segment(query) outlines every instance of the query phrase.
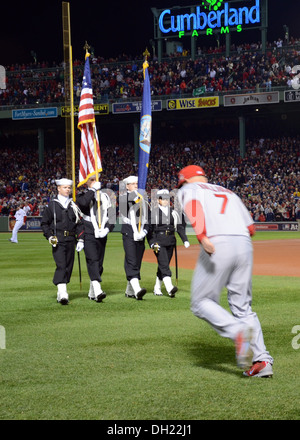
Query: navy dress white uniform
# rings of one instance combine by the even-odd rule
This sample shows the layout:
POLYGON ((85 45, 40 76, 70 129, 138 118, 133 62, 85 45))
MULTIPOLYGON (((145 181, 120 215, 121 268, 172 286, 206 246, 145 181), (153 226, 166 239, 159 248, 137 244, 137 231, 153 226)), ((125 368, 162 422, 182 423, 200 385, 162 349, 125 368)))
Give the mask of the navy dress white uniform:
POLYGON ((104 259, 108 233, 114 229, 115 223, 115 212, 108 194, 100 190, 102 184, 96 181, 96 177, 90 177, 87 182, 87 189, 77 195, 77 203, 83 215, 84 233, 84 249, 88 273, 90 278, 90 288, 88 294, 88 298, 97 302, 102 302, 106 295, 101 286, 103 269, 103 263, 104 259), (97 198, 98 194, 100 203, 100 220, 98 217, 98 205, 97 198))
POLYGON ((76 238, 83 242, 84 231, 78 208, 69 196, 72 190, 72 180, 66 179, 56 180, 58 191, 58 196, 50 202, 44 211, 41 223, 43 234, 52 246, 53 257, 56 264, 56 268, 53 279, 53 283, 57 286, 57 301, 64 305, 69 303, 69 296, 67 290, 67 285, 70 281, 73 268, 76 242, 76 238))
POLYGON ((178 197, 201 245, 201 250, 195 270, 192 285, 192 296, 191 307, 195 316, 205 320, 223 337, 229 338, 235 342, 237 363, 243 369, 253 363, 252 367, 243 373, 247 376, 267 377, 273 374, 272 368, 273 360, 266 348, 259 319, 251 307, 252 299, 252 283, 253 249, 250 235, 254 234, 255 230, 252 217, 239 197, 231 191, 218 185, 209 184, 203 169, 199 166, 191 165, 179 171, 179 186, 178 197), (223 287, 227 287, 227 296, 231 314, 220 305, 220 297, 223 287))
POLYGON ((158 202, 158 206, 154 207, 151 212, 151 216, 150 229, 147 237, 149 245, 154 251, 157 259, 158 265, 156 281, 154 288, 154 295, 161 296, 163 295, 161 288, 163 282, 169 296, 174 297, 178 289, 172 283, 172 273, 170 269, 170 262, 172 258, 176 244, 176 237, 175 233, 178 232, 179 236, 187 249, 190 245, 185 230, 185 223, 182 215, 180 215, 177 211, 170 207, 170 194, 167 189, 158 190, 156 195, 158 202))
POLYGON ((122 181, 126 184, 126 192, 119 197, 119 212, 122 223, 121 231, 123 242, 123 246, 125 253, 124 267, 127 280, 127 287, 125 293, 127 297, 135 298, 141 300, 146 293, 146 289, 141 287, 139 282, 141 278, 140 274, 141 264, 145 249, 145 238, 149 230, 148 219, 148 208, 143 198, 141 198, 137 190, 138 186, 138 177, 134 176, 130 176, 122 181))

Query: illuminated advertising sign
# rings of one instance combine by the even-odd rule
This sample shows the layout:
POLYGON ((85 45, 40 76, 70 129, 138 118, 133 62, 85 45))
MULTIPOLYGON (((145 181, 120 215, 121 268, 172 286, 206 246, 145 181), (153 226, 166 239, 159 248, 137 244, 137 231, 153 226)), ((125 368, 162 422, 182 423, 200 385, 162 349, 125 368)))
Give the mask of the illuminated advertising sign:
MULTIPOLYGON (((112 112, 113 114, 128 113, 140 113, 141 111, 142 105, 142 101, 137 101, 135 102, 117 103, 113 103, 112 106, 112 112)), ((151 103, 151 107, 152 111, 162 111, 162 101, 152 101, 151 103)))
POLYGON ((270 104, 279 103, 279 92, 266 92, 264 93, 253 93, 247 94, 229 95, 225 95, 223 102, 224 106, 242 106, 251 105, 266 104, 270 104))
POLYGON ((284 94, 284 102, 299 102, 300 100, 300 91, 293 90, 291 91, 285 91, 284 94))
POLYGON ((171 9, 166 9, 160 14, 159 21, 159 30, 165 35, 172 33, 178 33, 180 37, 184 36, 185 31, 192 32, 192 36, 198 36, 198 31, 205 31, 208 35, 213 33, 213 30, 218 30, 222 33, 228 33, 230 28, 234 27, 239 33, 244 25, 250 25, 259 24, 261 20, 260 7, 260 0, 255 0, 243 1, 248 5, 237 8, 230 7, 230 4, 221 0, 203 0, 199 6, 196 6, 195 12, 187 14, 172 15, 171 9))
MULTIPOLYGON (((97 115, 105 115, 109 114, 109 104, 94 104, 94 114, 97 115)), ((61 116, 64 117, 70 116, 71 112, 71 107, 69 106, 65 106, 61 107, 61 116)), ((77 105, 76 104, 73 108, 74 112, 74 116, 78 116, 79 110, 79 106, 77 105)))
POLYGON ((57 108, 55 107, 49 107, 45 108, 40 108, 22 109, 12 110, 12 119, 14 120, 31 119, 33 119, 56 118, 58 114, 57 108))
POLYGON ((209 97, 194 98, 178 99, 172 99, 167 101, 167 110, 182 110, 195 109, 206 108, 219 107, 219 97, 217 96, 213 96, 209 97))

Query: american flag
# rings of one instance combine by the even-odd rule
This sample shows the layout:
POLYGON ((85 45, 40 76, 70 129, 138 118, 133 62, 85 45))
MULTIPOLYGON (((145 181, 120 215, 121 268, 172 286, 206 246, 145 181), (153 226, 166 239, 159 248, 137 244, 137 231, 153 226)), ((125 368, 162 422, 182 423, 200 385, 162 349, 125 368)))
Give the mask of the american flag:
POLYGON ((79 180, 78 187, 84 184, 92 175, 96 175, 96 172, 101 172, 102 170, 101 156, 97 132, 95 122, 93 96, 90 67, 89 58, 90 54, 88 52, 86 56, 80 101, 78 119, 78 127, 81 131, 80 163, 79 166, 79 180))

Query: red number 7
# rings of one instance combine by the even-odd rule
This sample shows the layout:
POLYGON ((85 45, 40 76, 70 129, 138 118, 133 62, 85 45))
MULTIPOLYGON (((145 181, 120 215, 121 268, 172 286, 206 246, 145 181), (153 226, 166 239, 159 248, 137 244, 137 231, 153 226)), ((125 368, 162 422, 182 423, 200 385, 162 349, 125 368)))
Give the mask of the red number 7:
POLYGON ((228 200, 227 196, 222 194, 223 195, 217 194, 215 194, 215 197, 221 198, 225 199, 224 200, 222 204, 221 212, 219 213, 224 214, 225 212, 225 211, 228 200))

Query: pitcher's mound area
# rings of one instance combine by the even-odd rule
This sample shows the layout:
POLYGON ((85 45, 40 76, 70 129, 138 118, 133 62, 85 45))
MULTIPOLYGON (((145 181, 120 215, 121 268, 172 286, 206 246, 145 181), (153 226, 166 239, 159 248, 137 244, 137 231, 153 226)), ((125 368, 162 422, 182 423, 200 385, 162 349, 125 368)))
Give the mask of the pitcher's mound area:
MULTIPOLYGON (((291 240, 253 241, 254 253, 254 260, 253 275, 259 275, 282 276, 291 276, 300 277, 300 239, 295 239, 291 240)), ((177 247, 178 259, 178 267, 186 269, 194 269, 200 250, 199 245, 191 245, 187 250, 181 245, 177 247)), ((151 262, 156 263, 156 258, 152 250, 148 249, 145 252, 143 260, 147 262, 151 262)), ((170 266, 175 267, 175 259, 174 255, 170 266)))

